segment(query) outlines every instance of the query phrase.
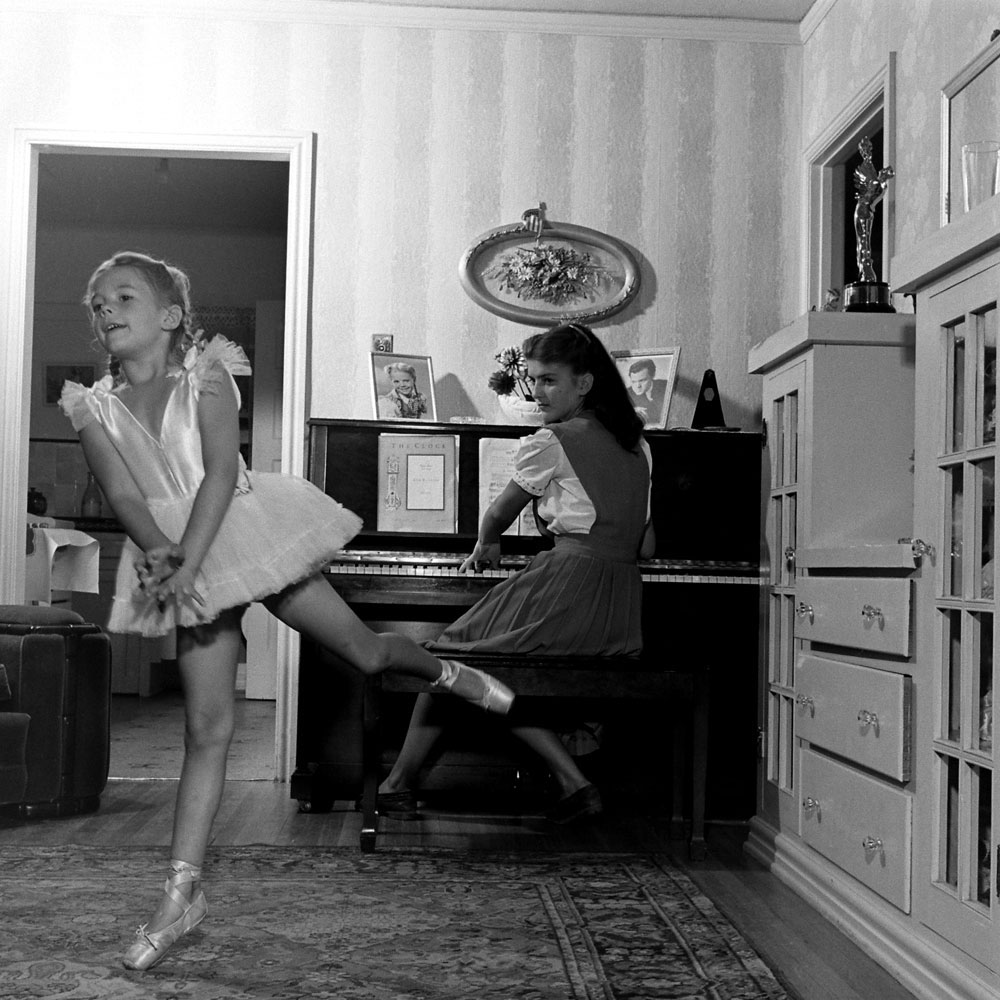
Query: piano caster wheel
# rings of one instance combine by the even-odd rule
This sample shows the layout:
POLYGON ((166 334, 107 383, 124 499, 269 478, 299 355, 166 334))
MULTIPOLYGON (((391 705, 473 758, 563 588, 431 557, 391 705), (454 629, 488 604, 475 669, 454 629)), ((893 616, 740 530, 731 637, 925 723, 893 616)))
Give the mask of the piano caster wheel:
POLYGON ((316 797, 309 799, 298 799, 298 811, 301 813, 320 813, 332 811, 334 800, 316 797))

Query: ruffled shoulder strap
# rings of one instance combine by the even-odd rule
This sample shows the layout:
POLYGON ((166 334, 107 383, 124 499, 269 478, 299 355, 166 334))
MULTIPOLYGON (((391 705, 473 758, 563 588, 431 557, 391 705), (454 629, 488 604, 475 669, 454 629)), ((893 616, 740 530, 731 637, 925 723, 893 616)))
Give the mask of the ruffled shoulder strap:
MULTIPOLYGON (((242 347, 218 333, 203 346, 197 345, 189 350, 184 361, 184 367, 196 392, 218 392, 217 387, 226 375, 233 376, 251 375, 252 371, 249 361, 242 347)), ((237 400, 239 404, 239 392, 236 388, 237 400)))
POLYGON ((86 387, 79 383, 66 381, 63 386, 59 402, 59 406, 71 422, 74 430, 78 431, 99 418, 98 395, 110 393, 112 384, 112 377, 107 375, 92 387, 86 387))

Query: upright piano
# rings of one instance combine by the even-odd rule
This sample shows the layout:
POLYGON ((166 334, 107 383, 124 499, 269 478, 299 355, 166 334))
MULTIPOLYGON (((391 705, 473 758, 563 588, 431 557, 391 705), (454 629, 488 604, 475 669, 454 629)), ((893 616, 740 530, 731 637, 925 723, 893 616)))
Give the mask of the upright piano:
MULTIPOLYGON (((647 432, 653 460, 652 513, 658 543, 653 558, 640 563, 643 581, 643 631, 645 655, 661 657, 665 670, 711 670, 708 818, 746 820, 754 811, 757 749, 756 717, 758 638, 762 592, 760 503, 762 435, 738 430, 675 430, 647 432)), ((329 582, 375 631, 402 631, 419 641, 431 639, 501 579, 521 568, 544 543, 536 534, 505 537, 500 569, 461 575, 457 569, 476 541, 480 515, 480 441, 518 438, 534 430, 524 426, 315 419, 309 424, 309 477, 317 486, 363 518, 364 529, 325 570, 329 582), (454 507, 447 525, 419 531, 380 529, 380 505, 387 503, 385 468, 380 471, 380 451, 388 437, 442 438, 454 455, 454 507)), ((364 680, 329 652, 303 639, 299 687, 297 753, 290 793, 306 811, 324 811, 336 800, 355 800, 362 790, 364 680)), ((440 761, 433 774, 440 787, 470 777, 481 786, 503 773, 504 762, 483 756, 440 761)), ((383 708, 387 767, 404 734, 413 698, 400 695, 383 708)), ((650 747, 667 739, 652 717, 644 737, 650 747)), ((642 756, 642 736, 627 751, 642 756)), ((650 767, 660 755, 650 750, 650 767)))

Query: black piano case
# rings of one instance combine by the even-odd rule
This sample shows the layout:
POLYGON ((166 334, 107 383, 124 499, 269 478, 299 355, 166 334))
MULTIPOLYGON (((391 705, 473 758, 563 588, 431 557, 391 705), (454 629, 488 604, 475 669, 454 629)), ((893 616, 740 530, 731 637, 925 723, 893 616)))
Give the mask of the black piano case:
POLYGON ((110 751, 111 665, 109 637, 100 627, 89 623, 72 611, 48 607, 0 605, 0 661, 4 666, 12 697, 4 703, 4 709, 30 715, 27 738, 27 785, 21 802, 3 809, 15 809, 25 817, 65 815, 96 810, 108 779, 110 751))

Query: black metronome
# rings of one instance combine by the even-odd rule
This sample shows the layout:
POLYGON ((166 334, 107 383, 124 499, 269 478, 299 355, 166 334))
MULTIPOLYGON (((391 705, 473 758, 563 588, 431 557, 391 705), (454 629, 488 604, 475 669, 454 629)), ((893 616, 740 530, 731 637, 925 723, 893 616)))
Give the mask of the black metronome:
POLYGON ((724 428, 726 425, 714 371, 707 368, 704 375, 691 425, 693 429, 724 428))

